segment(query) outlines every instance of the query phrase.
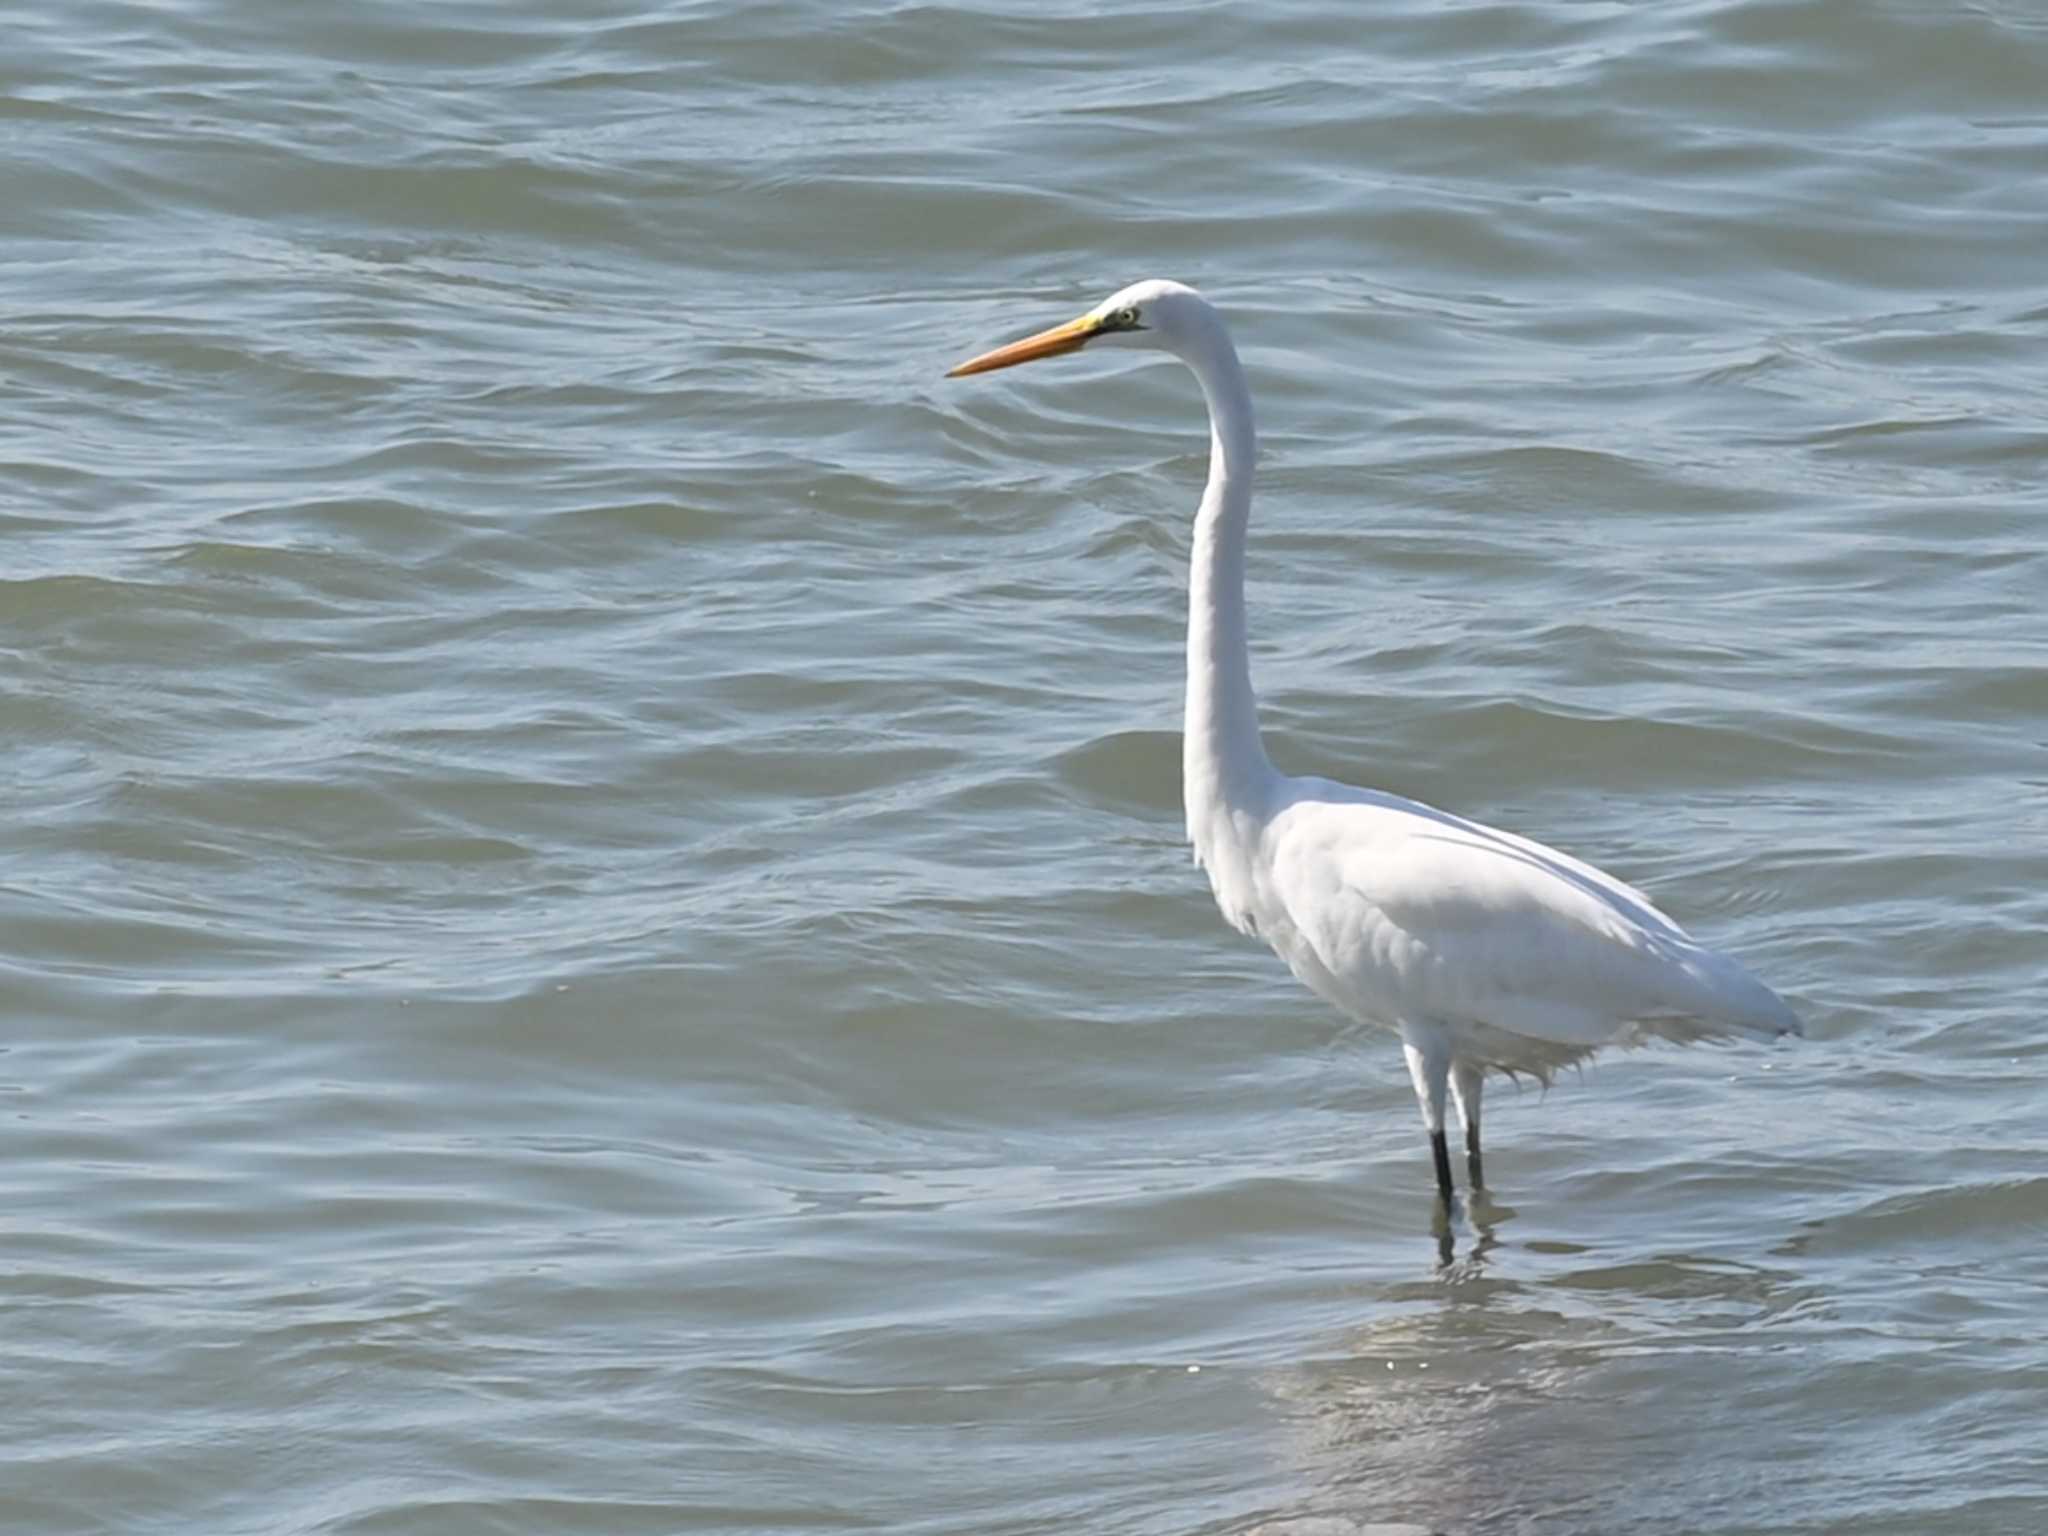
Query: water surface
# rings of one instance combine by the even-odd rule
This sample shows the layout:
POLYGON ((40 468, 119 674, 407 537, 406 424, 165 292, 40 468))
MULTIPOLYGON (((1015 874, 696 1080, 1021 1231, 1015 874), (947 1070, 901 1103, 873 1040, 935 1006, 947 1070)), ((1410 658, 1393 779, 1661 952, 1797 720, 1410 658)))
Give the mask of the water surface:
POLYGON ((0 756, 11 798, 0 850, 1 1526, 19 1533, 1073 1532, 2030 1533, 2048 1519, 2043 925, 2048 923, 2048 574, 2038 513, 2048 469, 2047 28, 2030 6, 1719 0, 1680 4, 931 6, 899 4, 147 5, 14 9, 0 66, 0 756), (1179 834, 1178 735, 1186 532, 1206 456, 1196 391, 1177 369, 1112 357, 947 383, 947 365, 1152 274, 1201 284, 1236 326, 1266 441, 1249 594, 1270 748, 1281 765, 1403 791, 1553 841, 1630 879, 1794 1000, 1813 1037, 1795 1048, 1641 1052, 1488 1104, 1493 1205, 1439 1268, 1426 1149, 1392 1040, 1345 1027, 1218 919, 1179 834))

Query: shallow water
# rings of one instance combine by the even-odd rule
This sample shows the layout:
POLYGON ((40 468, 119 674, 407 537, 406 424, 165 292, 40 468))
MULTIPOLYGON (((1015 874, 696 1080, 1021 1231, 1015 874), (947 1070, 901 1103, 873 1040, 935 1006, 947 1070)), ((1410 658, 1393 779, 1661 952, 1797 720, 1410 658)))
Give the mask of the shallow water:
POLYGON ((2047 1116, 2048 665, 2040 488, 2048 477, 2047 28, 2033 7, 1740 0, 1661 5, 857 6, 77 4, 13 14, 1 59, 0 756, 13 797, 0 854, 1 1527, 11 1532, 1361 1532, 2028 1532, 2048 1521, 2047 1116), (1427 1154, 1393 1042, 1344 1027, 1216 916, 1179 835, 1178 720, 1187 523, 1205 463, 1198 396, 1175 368, 1111 358, 947 383, 947 365, 1155 273, 1199 283, 1229 310, 1260 404, 1265 453, 1250 576, 1258 681, 1278 762, 1413 794, 1556 842, 1635 881, 1798 1005, 1812 1038, 1791 1048, 1641 1052, 1488 1104, 1494 1195, 1438 1267, 1427 1154))

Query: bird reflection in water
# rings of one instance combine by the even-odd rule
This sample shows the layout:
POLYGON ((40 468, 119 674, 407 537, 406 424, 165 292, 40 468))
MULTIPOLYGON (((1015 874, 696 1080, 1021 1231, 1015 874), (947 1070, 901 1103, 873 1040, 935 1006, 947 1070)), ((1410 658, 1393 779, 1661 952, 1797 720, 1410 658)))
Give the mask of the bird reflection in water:
POLYGON ((1437 1257, 1437 1273, 1440 1279, 1456 1281, 1476 1278, 1484 1273, 1488 1258, 1499 1245, 1497 1225, 1516 1216, 1514 1208, 1494 1201, 1484 1189, 1471 1191, 1467 1198, 1448 1207, 1440 1201, 1434 1208, 1433 1228, 1437 1257))
POLYGON ((1513 1212, 1494 1204, 1437 1227, 1431 1236, 1447 1259, 1429 1274, 1371 1284, 1357 1298, 1369 1317, 1338 1329, 1265 1377, 1277 1443, 1285 1448, 1292 1509, 1266 1522, 1272 1536, 1353 1536, 1393 1521, 1414 1532, 1468 1533, 1530 1529, 1592 1531, 1686 1527, 1658 1523, 1654 1508, 1709 1509, 1751 1473, 1760 1449, 1740 1415, 1702 1418, 1702 1408, 1754 1392, 1759 1372, 1797 1373, 1801 1354, 1786 1347, 1784 1324, 1823 1299, 1821 1288, 1786 1270, 1682 1251, 1637 1257, 1632 1234, 1615 1238, 1615 1255, 1597 1241, 1501 1239, 1513 1212), (1646 1457, 1656 1466, 1655 1491, 1644 1482, 1646 1457))

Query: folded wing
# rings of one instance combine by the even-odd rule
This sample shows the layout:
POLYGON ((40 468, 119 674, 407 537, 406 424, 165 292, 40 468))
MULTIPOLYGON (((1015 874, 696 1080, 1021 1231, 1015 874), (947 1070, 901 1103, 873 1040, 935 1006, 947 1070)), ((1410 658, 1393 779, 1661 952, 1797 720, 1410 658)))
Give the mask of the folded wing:
POLYGON ((1293 922, 1302 978, 1354 1016, 1392 1025, 1411 1020, 1515 1036, 1559 1051, 1537 1051, 1531 1061, 1572 1058, 1602 1044, 1654 1034, 1683 1041, 1737 1033, 1768 1037, 1800 1029, 1784 1002, 1733 960, 1698 944, 1639 890, 1542 844, 1395 797, 1312 782, 1268 827, 1276 894, 1293 922))

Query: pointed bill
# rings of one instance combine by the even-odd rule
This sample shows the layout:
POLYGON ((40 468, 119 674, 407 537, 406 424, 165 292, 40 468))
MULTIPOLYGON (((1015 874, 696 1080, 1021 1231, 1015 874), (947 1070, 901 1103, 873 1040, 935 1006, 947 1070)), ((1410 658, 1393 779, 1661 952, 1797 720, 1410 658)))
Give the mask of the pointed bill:
POLYGON ((1021 340, 974 357, 949 370, 947 377, 959 377, 1003 368, 1076 350, 1103 329, 1103 321, 1094 314, 1088 314, 1021 340))

